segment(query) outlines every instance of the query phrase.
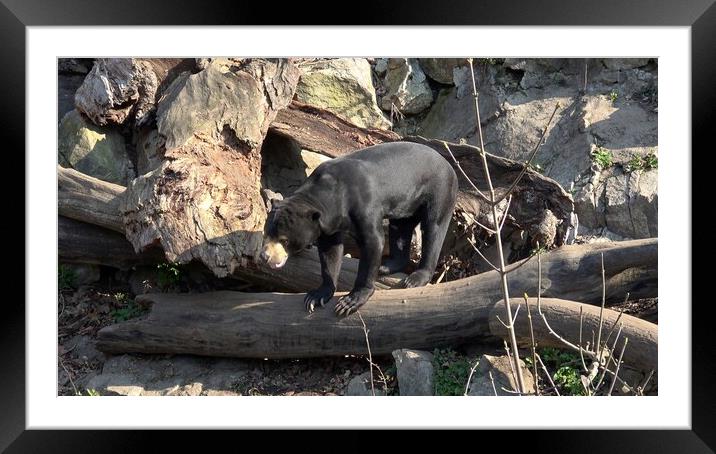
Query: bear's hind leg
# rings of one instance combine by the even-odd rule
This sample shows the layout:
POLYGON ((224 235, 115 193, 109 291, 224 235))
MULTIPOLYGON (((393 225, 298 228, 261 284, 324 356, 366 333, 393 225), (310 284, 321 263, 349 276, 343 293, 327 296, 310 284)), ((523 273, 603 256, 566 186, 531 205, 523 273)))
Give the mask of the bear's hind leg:
POLYGON ((384 275, 403 271, 410 261, 410 249, 413 233, 420 220, 417 216, 403 219, 391 219, 389 222, 389 258, 385 260, 378 270, 379 274, 384 275))
POLYGON ((449 227, 451 215, 444 216, 438 221, 426 219, 422 224, 423 233, 422 240, 422 253, 421 260, 417 269, 404 280, 404 284, 406 288, 419 287, 426 285, 431 279, 437 265, 443 242, 449 227))

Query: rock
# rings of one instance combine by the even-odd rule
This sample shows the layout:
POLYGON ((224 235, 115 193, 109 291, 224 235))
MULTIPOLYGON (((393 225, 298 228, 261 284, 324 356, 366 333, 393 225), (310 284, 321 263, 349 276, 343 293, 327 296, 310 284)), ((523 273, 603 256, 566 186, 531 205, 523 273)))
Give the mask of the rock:
POLYGON ((263 144, 261 152, 262 156, 262 165, 261 178, 263 187, 287 197, 293 193, 320 164, 332 158, 310 151, 301 149, 292 139, 275 134, 269 134, 263 144))
MULTIPOLYGON (((476 137, 476 121, 474 101, 471 95, 459 95, 459 88, 455 87, 440 90, 435 102, 423 120, 418 125, 417 133, 422 136, 456 142, 466 139, 469 144, 477 145, 478 141, 476 137)), ((483 126, 497 114, 499 105, 496 97, 489 90, 480 94, 480 112, 483 126)))
POLYGON ((125 186, 135 177, 133 166, 126 153, 124 138, 116 131, 110 128, 96 126, 83 118, 77 110, 72 110, 64 116, 59 126, 58 139, 58 160, 61 165, 95 177, 104 181, 120 184, 125 186))
POLYGON ((468 65, 466 59, 462 58, 420 58, 419 61, 421 67, 427 76, 431 79, 442 84, 454 85, 453 72, 455 68, 468 65))
POLYGON ((136 266, 131 272, 129 276, 128 282, 131 292, 135 295, 140 295, 157 291, 161 291, 157 282, 158 271, 156 267, 140 266, 136 266))
POLYGON ((432 396, 435 392, 433 360, 433 355, 428 352, 406 349, 392 351, 392 354, 396 364, 398 384, 401 396, 432 396))
POLYGON ((637 68, 644 66, 648 64, 650 59, 648 58, 606 58, 601 60, 605 67, 609 69, 616 70, 625 70, 637 68))
POLYGON ((159 134, 156 128, 149 130, 140 132, 136 147, 137 157, 137 173, 140 175, 145 174, 154 170, 162 164, 164 156, 164 140, 159 134))
POLYGON ((391 128, 391 123, 377 106, 375 91, 372 80, 370 65, 366 59, 358 58, 339 58, 305 63, 302 67, 302 74, 296 90, 296 100, 311 105, 324 108, 350 121, 357 126, 384 129, 391 128))
POLYGON ((159 356, 144 356, 121 355, 110 357, 103 366, 102 373, 91 378, 83 385, 88 389, 94 389, 104 395, 158 396, 159 395, 186 396, 209 395, 236 395, 235 385, 247 372, 248 367, 246 362, 236 359, 214 358, 204 358, 180 355, 171 357, 159 356))
POLYGON ((72 73, 59 73, 58 78, 58 124, 67 113, 75 109, 74 102, 76 90, 82 85, 85 76, 83 75, 72 73))
POLYGON ((105 357, 104 353, 100 352, 96 347, 95 339, 87 335, 76 335, 68 343, 66 348, 74 358, 91 363, 98 361, 103 361, 105 357))
MULTIPOLYGON (((516 396, 515 392, 508 392, 503 390, 503 388, 511 391, 517 391, 517 384, 512 372, 511 361, 506 355, 500 356, 482 355, 479 361, 479 364, 473 376, 468 395, 473 396, 494 396, 496 391, 498 396, 516 396), (494 389, 490 376, 490 372, 494 380, 494 389)), ((534 378, 529 369, 525 366, 524 362, 520 361, 522 370, 525 387, 528 393, 534 393, 534 378)))
POLYGON ((386 72, 388 68, 388 59, 386 58, 380 58, 376 59, 375 64, 373 68, 375 72, 378 76, 383 76, 386 72))
POLYGON ((642 171, 638 170, 630 173, 618 173, 606 180, 605 189, 605 224, 610 231, 627 238, 643 238, 658 237, 658 217, 657 170, 642 171))
POLYGON ((58 73, 69 74, 75 74, 86 75, 89 71, 92 66, 92 59, 68 58, 58 58, 58 73))
POLYGON ((388 62, 388 69, 384 81, 386 92, 381 101, 382 110, 390 111, 393 105, 400 112, 404 114, 416 114, 422 112, 432 104, 433 98, 432 91, 420 66, 417 59, 391 58, 388 62))
MULTIPOLYGON (((351 379, 344 391, 343 395, 348 396, 372 396, 373 394, 370 382, 370 370, 351 379)), ((375 379, 374 384, 375 396, 385 396, 385 391, 375 379)))
POLYGON ((90 264, 81 264, 65 263, 61 265, 72 274, 72 285, 78 287, 84 285, 93 284, 100 280, 100 269, 98 265, 90 264))
POLYGON ((138 127, 145 124, 152 118, 161 87, 183 70, 193 69, 195 65, 194 59, 176 59, 168 58, 146 59, 122 58, 100 58, 95 60, 93 67, 78 90, 75 97, 75 107, 97 125, 123 124, 130 118, 138 127))

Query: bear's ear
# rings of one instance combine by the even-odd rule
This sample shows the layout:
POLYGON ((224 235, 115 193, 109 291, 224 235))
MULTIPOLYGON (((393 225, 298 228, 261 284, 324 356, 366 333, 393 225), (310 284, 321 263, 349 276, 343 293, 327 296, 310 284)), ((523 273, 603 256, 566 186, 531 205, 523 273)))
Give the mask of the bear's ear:
POLYGON ((314 222, 318 222, 320 219, 321 215, 319 211, 313 210, 310 212, 311 218, 314 222))

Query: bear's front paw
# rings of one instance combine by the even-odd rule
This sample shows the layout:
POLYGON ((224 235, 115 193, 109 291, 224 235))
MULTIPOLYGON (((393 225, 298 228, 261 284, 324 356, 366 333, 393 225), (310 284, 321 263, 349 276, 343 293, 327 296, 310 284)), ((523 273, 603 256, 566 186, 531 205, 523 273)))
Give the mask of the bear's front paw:
POLYGON ((428 272, 424 270, 417 270, 404 279, 404 284, 405 288, 409 288, 420 287, 425 285, 429 282, 432 275, 428 272))
POLYGON ((335 289, 331 286, 322 286, 317 289, 308 292, 304 299, 305 306, 308 313, 312 313, 317 305, 320 305, 322 308, 333 296, 335 289))
POLYGON ((357 311, 361 306, 365 304, 373 293, 375 289, 369 288, 371 289, 365 288, 367 289, 354 290, 338 299, 335 309, 336 314, 340 316, 347 316, 357 311))

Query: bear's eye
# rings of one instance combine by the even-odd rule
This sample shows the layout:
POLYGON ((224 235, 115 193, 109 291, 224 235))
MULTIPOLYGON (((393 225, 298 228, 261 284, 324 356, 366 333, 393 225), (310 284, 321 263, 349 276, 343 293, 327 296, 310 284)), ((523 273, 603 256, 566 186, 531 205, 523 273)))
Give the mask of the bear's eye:
POLYGON ((283 238, 279 240, 279 241, 282 246, 287 247, 289 242, 288 243, 288 239, 284 238, 283 238))

